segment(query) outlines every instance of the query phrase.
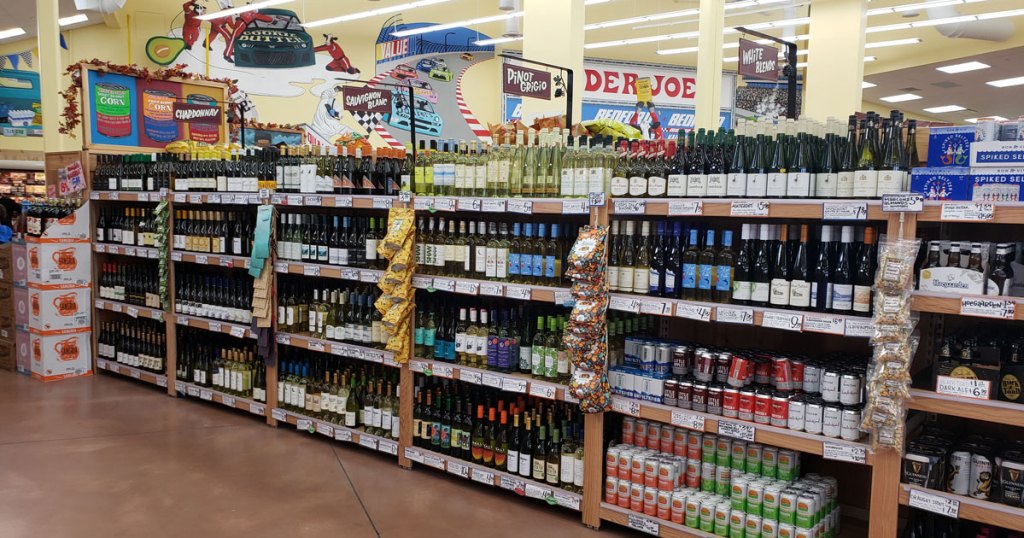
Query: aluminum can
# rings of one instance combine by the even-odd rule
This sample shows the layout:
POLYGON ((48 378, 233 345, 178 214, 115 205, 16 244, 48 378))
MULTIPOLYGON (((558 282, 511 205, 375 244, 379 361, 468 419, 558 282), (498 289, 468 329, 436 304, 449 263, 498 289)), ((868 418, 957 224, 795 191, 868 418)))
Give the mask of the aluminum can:
POLYGON ((723 390, 721 386, 716 385, 708 386, 707 393, 707 412, 716 415, 723 415, 723 390))
POLYGON ((642 513, 643 511, 644 488, 642 484, 638 483, 630 483, 629 506, 631 511, 642 513))
POLYGON ((672 374, 678 376, 683 376, 689 374, 690 370, 690 365, 692 358, 692 349, 688 346, 680 345, 673 348, 672 367, 672 374))
POLYGON ((747 485, 747 494, 745 511, 749 514, 762 515, 764 489, 765 487, 765 483, 759 480, 750 480, 747 485))
POLYGON ((957 450, 952 453, 949 458, 949 474, 948 487, 950 492, 959 495, 967 496, 970 491, 971 479, 971 453, 966 450, 957 450))
POLYGON ((767 516, 763 516, 762 519, 760 538, 777 538, 778 534, 778 523, 776 520, 768 518, 767 516))
POLYGON ((630 480, 631 477, 632 461, 635 454, 633 450, 620 447, 618 457, 618 477, 623 480, 630 480))
POLYGON ((701 464, 701 479, 700 490, 706 492, 716 492, 716 465, 713 463, 708 463, 706 462, 701 464))
POLYGON ((841 375, 838 369, 827 369, 822 372, 821 377, 820 389, 822 399, 826 402, 838 402, 840 399, 840 379, 841 375))
POLYGON ((715 381, 719 383, 725 383, 729 376, 732 359, 732 354, 727 352, 721 352, 716 354, 715 355, 716 362, 715 371, 715 381))
POLYGON ((992 459, 987 455, 975 452, 971 456, 969 495, 971 497, 981 499, 988 499, 990 495, 994 475, 992 459))
POLYGON ((738 418, 745 421, 753 421, 754 419, 756 394, 754 390, 750 388, 745 388, 740 391, 739 397, 738 414, 738 418))
POLYGON ((722 496, 726 496, 730 494, 731 475, 732 471, 730 467, 726 466, 716 466, 715 471, 715 493, 722 496))
POLYGON ((795 525, 795 516, 798 493, 793 489, 784 489, 779 496, 779 503, 778 518, 781 524, 795 525))
POLYGON ((661 429, 660 446, 660 451, 665 454, 673 454, 673 447, 675 427, 668 425, 662 425, 661 429))
POLYGON ((644 481, 644 471, 648 455, 638 452, 633 455, 629 480, 634 483, 640 484, 642 485, 644 481))
POLYGON ((795 480, 799 473, 799 453, 795 451, 786 449, 782 449, 778 450, 776 477, 780 480, 789 482, 795 480))
POLYGON ((858 441, 861 437, 860 426, 862 419, 862 410, 861 406, 853 406, 849 407, 845 407, 842 412, 840 437, 845 440, 852 441, 858 441))
POLYGON ((631 504, 632 484, 626 480, 619 480, 617 490, 617 506, 624 508, 630 508, 631 504))
POLYGON ((754 422, 760 424, 769 424, 770 422, 772 399, 771 393, 766 390, 758 390, 755 396, 754 422))
POLYGON ((739 402, 739 390, 733 387, 723 387, 722 402, 722 415, 728 418, 738 418, 739 402))
POLYGON ((672 522, 680 525, 684 523, 687 493, 682 491, 676 491, 671 494, 670 519, 672 522))
POLYGON ((821 389, 820 388, 822 369, 818 364, 806 363, 804 368, 803 385, 803 392, 810 394, 815 394, 820 393, 821 389))
POLYGON ((852 372, 846 372, 841 375, 840 380, 840 396, 839 401, 844 405, 856 405, 862 403, 862 379, 859 374, 852 372))
POLYGON ((708 385, 706 383, 698 382, 699 383, 694 383, 691 398, 691 409, 700 412, 707 412, 708 385))
POLYGON ((722 436, 717 438, 716 443, 716 464, 720 467, 729 467, 731 460, 732 441, 730 438, 722 436))
POLYGON ((614 505, 618 505, 618 497, 619 479, 614 476, 608 476, 605 481, 605 502, 614 505))
POLYGON ((650 516, 656 516, 658 504, 658 491, 656 487, 645 487, 643 490, 643 514, 650 516))
POLYGON ((675 488, 675 484, 677 471, 676 463, 672 459, 664 458, 659 462, 658 467, 657 483, 656 486, 660 491, 671 491, 675 488))
POLYGON ((777 447, 769 446, 765 446, 762 451, 762 465, 761 474, 766 477, 773 478, 777 478, 778 460, 779 450, 777 447))
POLYGON ((750 359, 739 355, 733 355, 730 365, 729 371, 726 382, 730 386, 736 388, 740 388, 747 385, 751 381, 753 367, 750 359))
POLYGON ((700 495, 696 494, 691 494, 686 497, 685 504, 684 524, 688 527, 695 528, 699 527, 701 500, 700 495))
POLYGON ((779 520, 779 514, 780 498, 782 487, 777 483, 767 484, 764 490, 762 508, 762 516, 766 519, 775 520, 779 520))
POLYGON ((662 400, 662 404, 673 407, 677 406, 678 388, 678 382, 673 379, 665 379, 662 400))
POLYGON ((701 484, 701 471, 702 465, 699 459, 687 459, 685 478, 685 485, 690 488, 699 489, 701 484))
POLYGON ((730 464, 733 469, 741 472, 745 472, 746 452, 747 445, 746 441, 740 440, 731 440, 731 449, 730 464))
POLYGON ((714 529, 714 518, 716 505, 716 501, 712 496, 708 496, 701 499, 699 515, 699 529, 705 532, 712 532, 714 529))
POLYGON ((789 402, 787 421, 787 428, 801 432, 804 428, 805 412, 805 401, 803 395, 794 395, 789 402))
POLYGON ((779 390, 787 391, 792 389, 792 379, 789 359, 784 357, 773 357, 771 367, 774 386, 779 390))
POLYGON ((745 527, 745 538, 760 538, 761 526, 761 520, 760 516, 748 512, 746 516, 745 527))
POLYGON ((618 477, 618 466, 620 450, 618 447, 611 446, 606 450, 605 467, 605 476, 618 477))
POLYGON ((647 444, 647 448, 654 450, 659 450, 661 437, 662 424, 658 422, 652 421, 647 424, 647 432, 646 436, 647 444))
POLYGON ((701 460, 706 463, 710 463, 714 464, 716 460, 716 456, 718 436, 715 434, 706 433, 702 436, 701 453, 701 460))
POLYGON ((806 402, 805 408, 804 432, 818 435, 822 433, 823 405, 819 400, 816 399, 806 402))
POLYGON ((687 430, 687 458, 701 460, 703 441, 704 436, 702 432, 687 430))
POLYGON ((715 505, 714 514, 714 523, 713 532, 718 536, 728 536, 730 523, 731 509, 728 502, 719 502, 715 505))
POLYGON ((671 516, 671 510, 672 490, 657 490, 657 500, 656 515, 659 519, 670 520, 671 516))
POLYGON ((788 426, 788 418, 790 398, 788 394, 777 392, 772 397, 770 421, 771 425, 776 427, 785 428, 788 426))
POLYGON ((692 409, 692 401, 693 383, 688 380, 678 380, 676 387, 676 407, 684 409, 692 409))
POLYGON ((655 359, 655 372, 659 374, 667 374, 671 372, 673 360, 672 353, 672 347, 668 344, 663 343, 657 345, 655 359))
POLYGON ((822 425, 822 434, 831 438, 839 438, 841 435, 842 409, 840 405, 830 403, 823 406, 822 425))
POLYGON ((747 490, 749 481, 746 477, 741 474, 736 474, 732 479, 730 486, 730 499, 733 510, 741 511, 745 511, 747 490))
POLYGON ((647 429, 648 421, 643 419, 637 419, 634 431, 634 445, 640 448, 647 448, 647 429))
POLYGON ((705 349, 698 349, 695 354, 695 362, 693 374, 695 379, 705 383, 711 382, 714 378, 715 372, 715 358, 712 352, 705 349))
POLYGON ((797 527, 805 529, 809 529, 813 527, 818 509, 818 499, 813 493, 802 493, 797 496, 794 522, 797 527))
POLYGON ((624 444, 635 445, 635 440, 634 436, 636 425, 636 420, 632 417, 627 416, 623 418, 622 433, 622 439, 624 444))
POLYGON ((763 456, 763 445, 756 443, 748 443, 746 453, 746 472, 754 474, 760 475, 762 470, 763 456))
POLYGON ((659 475, 660 467, 662 459, 656 456, 648 455, 644 461, 643 478, 643 482, 646 487, 657 487, 659 475))
POLYGON ((796 530, 793 524, 781 523, 781 521, 778 525, 778 538, 795 538, 796 534, 796 530))

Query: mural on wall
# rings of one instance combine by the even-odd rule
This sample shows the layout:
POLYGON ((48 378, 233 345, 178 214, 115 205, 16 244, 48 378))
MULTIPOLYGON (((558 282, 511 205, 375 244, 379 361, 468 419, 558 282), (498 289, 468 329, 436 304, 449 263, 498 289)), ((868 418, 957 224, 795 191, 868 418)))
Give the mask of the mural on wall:
POLYGON ((32 49, 21 52, 0 56, 0 136, 13 137, 42 137, 41 99, 39 75, 34 71, 19 69, 23 66, 29 68, 33 67, 32 49))

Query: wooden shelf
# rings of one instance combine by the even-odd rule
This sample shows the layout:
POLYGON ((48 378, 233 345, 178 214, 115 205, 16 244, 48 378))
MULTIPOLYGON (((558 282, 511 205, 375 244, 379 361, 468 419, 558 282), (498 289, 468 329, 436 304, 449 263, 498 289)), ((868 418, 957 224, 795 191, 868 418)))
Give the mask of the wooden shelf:
POLYGON ((716 538, 715 534, 704 532, 698 529, 685 526, 640 513, 601 501, 600 508, 600 519, 605 520, 645 532, 657 536, 669 538, 716 538))
POLYGON ((415 358, 409 362, 412 372, 422 373, 428 375, 460 380, 469 383, 491 387, 508 392, 521 393, 548 399, 578 403, 569 392, 569 387, 563 384, 535 379, 526 375, 515 373, 505 373, 420 358, 415 358))
POLYGON ((1014 297, 987 295, 958 295, 933 292, 915 291, 911 301, 911 309, 915 311, 943 314, 961 315, 961 304, 963 298, 987 299, 992 300, 1011 300, 1015 302, 1013 320, 1024 320, 1024 297, 1014 297))
POLYGON ((313 337, 291 333, 276 332, 276 340, 278 344, 284 345, 351 358, 398 368, 402 366, 394 360, 394 354, 391 352, 344 342, 325 340, 313 337))
POLYGON ((190 252, 176 251, 171 251, 170 255, 171 261, 176 261, 206 265, 219 266, 229 268, 240 268, 247 269, 251 266, 249 257, 215 254, 206 254, 190 252))
POLYGON ((165 312, 163 310, 149 307, 131 305, 126 303, 104 299, 95 299, 94 304, 95 308, 120 313, 124 313, 134 318, 142 317, 152 319, 159 321, 164 321, 165 312))
POLYGON ((94 190, 90 192, 90 200, 107 201, 138 202, 158 202, 162 200, 166 197, 166 192, 153 191, 149 192, 121 191, 98 191, 94 190))
POLYGON ((151 259, 159 259, 160 255, 159 249, 150 247, 131 246, 102 243, 93 243, 93 252, 151 259))
POLYGON ((502 198, 480 197, 442 196, 415 196, 413 202, 414 208, 418 211, 432 211, 444 213, 452 212, 488 214, 549 214, 589 216, 590 212, 587 198, 502 198))
POLYGON ((611 198, 609 202, 609 214, 621 217, 626 216, 732 217, 759 219, 804 219, 823 220, 825 204, 835 207, 860 205, 867 210, 857 220, 836 220, 835 223, 850 223, 858 221, 885 221, 888 214, 881 212, 881 200, 809 199, 763 199, 739 198, 735 199, 693 198, 611 198), (745 205, 752 202, 760 205, 768 213, 762 216, 742 215, 733 215, 733 202, 745 205), (635 202, 641 202, 637 208, 635 202))
POLYGON ((932 413, 959 417, 1014 426, 1024 426, 1024 404, 984 399, 973 399, 941 394, 929 390, 911 389, 910 409, 932 413))
POLYGON ((1017 508, 1006 505, 965 496, 958 495, 906 484, 901 484, 899 500, 900 505, 909 506, 910 489, 915 490, 959 502, 958 518, 1010 529, 1024 529, 1024 508, 1017 508))
POLYGON ((111 360, 100 358, 96 358, 96 366, 98 370, 103 370, 122 375, 161 387, 167 388, 168 379, 165 374, 159 374, 146 370, 118 363, 111 360))
MULTIPOLYGON (((613 412, 706 432, 720 434, 721 423, 726 422, 734 423, 753 428, 755 442, 817 455, 824 455, 826 446, 845 449, 863 457, 865 465, 873 465, 874 454, 866 443, 854 442, 793 430, 727 418, 722 416, 674 407, 613 395, 613 412)), ((835 457, 830 455, 827 459, 835 459, 839 461, 853 461, 842 457, 835 457)))
POLYGON ((312 207, 368 209, 389 209, 397 200, 396 196, 369 195, 306 194, 286 193, 273 193, 270 198, 272 204, 283 207, 312 207))
POLYGON ((211 401, 222 404, 230 408, 243 410, 249 413, 262 417, 266 417, 266 404, 242 397, 230 395, 216 390, 181 381, 175 381, 174 385, 176 392, 191 397, 198 398, 205 401, 211 401))
POLYGON ((215 204, 238 205, 256 205, 261 204, 263 200, 258 193, 229 192, 213 193, 202 193, 174 192, 172 199, 175 204, 215 204))
POLYGON ((344 266, 280 260, 275 262, 275 271, 278 273, 330 278, 356 281, 375 284, 379 281, 384 272, 383 270, 369 269, 360 269, 344 266))
POLYGON ((275 407, 272 411, 272 419, 296 426, 296 430, 311 433, 318 433, 333 440, 352 443, 393 456, 397 456, 399 448, 398 441, 374 435, 369 434, 359 429, 351 428, 316 419, 291 411, 275 407))
POLYGON ((610 296, 609 309, 637 313, 704 321, 758 326, 798 332, 813 332, 851 337, 866 338, 872 335, 871 317, 840 315, 760 307, 663 298, 613 292, 610 296), (769 323, 764 323, 767 314, 769 323))
POLYGON ((436 276, 420 274, 415 274, 412 279, 412 287, 433 292, 446 292, 484 297, 502 297, 511 299, 562 304, 571 299, 570 288, 508 283, 496 281, 482 280, 459 277, 436 276))
POLYGON ((411 461, 475 482, 512 491, 519 495, 545 501, 552 505, 557 505, 579 512, 583 496, 553 486, 520 476, 448 456, 426 449, 415 447, 404 447, 404 456, 411 461))
MULTIPOLYGON (((981 203, 991 203, 994 209, 992 220, 980 221, 976 221, 980 223, 1003 224, 1024 224, 1024 202, 978 202, 981 203)), ((963 201, 955 202, 950 202, 926 200, 924 203, 924 208, 922 212, 916 214, 917 221, 922 222, 964 222, 962 221, 945 221, 941 218, 942 206, 946 204, 957 204, 968 203, 963 201)))
POLYGON ((177 325, 182 325, 214 332, 218 332, 231 335, 240 338, 256 338, 255 334, 246 326, 238 324, 179 314, 175 314, 175 321, 177 325))

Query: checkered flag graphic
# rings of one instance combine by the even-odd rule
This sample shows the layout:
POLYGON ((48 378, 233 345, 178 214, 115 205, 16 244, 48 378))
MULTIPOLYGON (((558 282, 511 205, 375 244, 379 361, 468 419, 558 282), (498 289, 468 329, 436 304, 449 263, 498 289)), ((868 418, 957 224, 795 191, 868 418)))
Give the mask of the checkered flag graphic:
POLYGON ((361 111, 356 111, 352 113, 354 117, 360 125, 362 127, 366 130, 368 135, 382 120, 382 115, 379 113, 373 113, 361 111))

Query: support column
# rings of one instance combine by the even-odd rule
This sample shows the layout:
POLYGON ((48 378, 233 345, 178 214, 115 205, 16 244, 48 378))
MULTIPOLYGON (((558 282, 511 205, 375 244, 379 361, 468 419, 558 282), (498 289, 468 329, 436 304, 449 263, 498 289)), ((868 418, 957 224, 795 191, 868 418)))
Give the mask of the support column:
POLYGON ((38 58, 40 81, 44 151, 48 153, 64 150, 64 136, 59 133, 59 121, 64 105, 58 93, 64 89, 61 85, 61 74, 63 70, 60 45, 59 14, 58 0, 36 0, 38 45, 39 53, 38 58))
MULTIPOLYGON (((574 122, 580 122, 581 105, 585 76, 583 69, 585 7, 584 0, 521 0, 524 12, 523 21, 523 54, 526 59, 573 68, 575 79, 574 83, 572 109, 574 122)), ((549 101, 523 98, 523 121, 528 124, 536 117, 565 114, 565 97, 549 101)), ((560 73, 549 69, 552 73, 552 79, 560 73)), ((536 69, 544 69, 527 64, 526 66, 536 69)))
POLYGON ((842 118, 860 109, 862 104, 862 83, 864 68, 864 51, 867 3, 860 0, 812 0, 810 16, 807 68, 805 72, 805 86, 803 115, 821 121, 831 116, 842 118))
POLYGON ((725 21, 724 8, 725 0, 701 0, 700 4, 696 90, 695 128, 718 129, 720 117, 722 82, 723 36, 725 21))

